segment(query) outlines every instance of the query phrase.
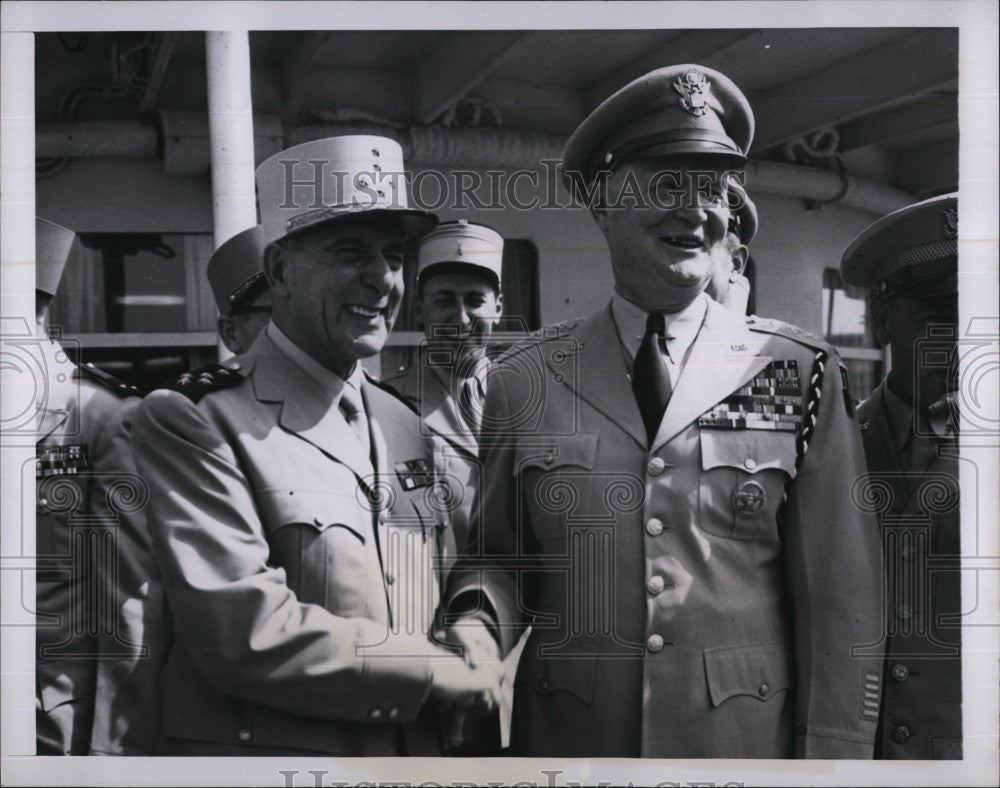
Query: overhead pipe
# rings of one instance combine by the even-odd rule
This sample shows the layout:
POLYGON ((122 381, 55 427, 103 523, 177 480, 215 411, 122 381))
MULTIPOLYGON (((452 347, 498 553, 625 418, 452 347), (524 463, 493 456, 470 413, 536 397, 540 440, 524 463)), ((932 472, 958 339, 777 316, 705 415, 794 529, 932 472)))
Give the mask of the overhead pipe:
MULTIPOLYGON (((542 160, 559 160, 565 140, 562 136, 501 127, 479 128, 447 128, 435 126, 417 126, 406 128, 367 122, 350 122, 331 125, 309 125, 283 128, 285 141, 288 146, 316 139, 350 133, 382 135, 397 140, 403 148, 406 161, 410 164, 456 166, 475 168, 536 169, 542 160)), ((822 168, 767 161, 750 161, 747 166, 747 183, 752 192, 805 199, 821 204, 835 202, 845 207, 881 215, 913 203, 916 199, 910 194, 875 181, 822 168)), ((60 139, 58 148, 45 146, 54 145, 51 127, 64 124, 39 123, 38 156, 83 156, 99 142, 104 155, 129 155, 138 148, 137 140, 142 137, 144 151, 149 149, 149 134, 156 135, 156 128, 138 123, 110 123, 100 131, 110 139, 95 140, 98 132, 76 131, 71 138, 60 139), (125 140, 117 149, 119 135, 125 140)), ((82 121, 71 125, 75 128, 91 125, 82 121)))

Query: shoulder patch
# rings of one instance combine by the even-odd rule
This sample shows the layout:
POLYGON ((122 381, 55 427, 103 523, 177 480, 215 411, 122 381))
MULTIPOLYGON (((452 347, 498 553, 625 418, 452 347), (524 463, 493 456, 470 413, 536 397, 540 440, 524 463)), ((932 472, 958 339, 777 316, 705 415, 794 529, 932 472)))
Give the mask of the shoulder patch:
POLYGON ((159 388, 176 391, 190 398, 193 402, 197 402, 208 393, 237 385, 245 379, 243 375, 233 369, 221 364, 214 364, 187 372, 174 379, 161 384, 159 388))
POLYGON ((120 397, 144 397, 144 392, 135 386, 119 379, 100 369, 91 363, 87 363, 78 367, 82 375, 108 389, 120 397))
POLYGON ((378 379, 365 370, 364 374, 367 382, 379 388, 397 399, 416 415, 420 415, 417 406, 409 399, 402 394, 398 389, 386 382, 378 379))
POLYGON ((835 348, 827 341, 799 327, 780 320, 752 315, 747 317, 747 327, 753 331, 778 335, 797 342, 814 350, 822 350, 831 355, 835 354, 835 348))

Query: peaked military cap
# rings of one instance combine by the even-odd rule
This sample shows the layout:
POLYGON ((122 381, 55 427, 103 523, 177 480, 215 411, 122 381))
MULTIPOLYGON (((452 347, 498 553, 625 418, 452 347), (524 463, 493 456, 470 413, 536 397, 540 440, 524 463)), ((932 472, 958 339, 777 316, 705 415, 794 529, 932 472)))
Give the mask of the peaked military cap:
POLYGON ((703 154, 724 156, 737 165, 744 163, 753 138, 754 118, 748 101, 740 90, 728 77, 710 68, 692 64, 682 64, 655 70, 629 83, 600 104, 580 125, 567 142, 563 154, 563 177, 572 190, 574 179, 582 177, 583 183, 590 183, 599 169, 613 169, 616 165, 629 160, 681 154, 703 154))
POLYGON ((918 295, 939 295, 957 292, 958 214, 956 193, 931 198, 896 211, 878 220, 859 235, 844 252, 841 263, 841 276, 848 284, 875 289, 878 298, 886 298, 897 292, 918 295))
POLYGON ((36 289, 52 296, 56 294, 75 236, 73 231, 42 218, 36 216, 36 289))
POLYGON ((218 310, 224 316, 230 315, 235 307, 242 302, 252 298, 268 288, 263 269, 263 247, 260 225, 242 231, 223 243, 212 256, 207 267, 207 275, 218 310))

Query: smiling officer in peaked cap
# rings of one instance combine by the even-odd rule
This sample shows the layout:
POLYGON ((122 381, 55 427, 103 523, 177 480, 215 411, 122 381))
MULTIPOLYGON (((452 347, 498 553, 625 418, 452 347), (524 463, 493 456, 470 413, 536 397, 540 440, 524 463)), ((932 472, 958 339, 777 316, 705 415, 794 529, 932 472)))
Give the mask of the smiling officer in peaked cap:
POLYGON ((872 291, 872 314, 877 340, 891 348, 892 370, 858 410, 871 484, 891 492, 887 506, 877 514, 884 528, 887 587, 885 634, 881 642, 885 652, 885 690, 876 745, 876 757, 891 759, 954 759, 962 757, 961 627, 943 623, 961 618, 960 570, 933 570, 929 562, 954 561, 960 553, 956 334, 958 318, 958 199, 954 193, 930 199, 889 214, 861 233, 842 255, 841 274, 846 282, 872 291))
POLYGON ((608 305, 581 320, 551 327, 498 360, 491 378, 482 435, 483 489, 473 509, 474 532, 467 557, 459 561, 449 584, 448 605, 470 654, 507 653, 525 627, 534 623, 517 671, 510 750, 516 755, 550 757, 869 758, 872 751, 881 678, 878 661, 852 657, 850 646, 877 639, 880 565, 875 527, 869 516, 843 504, 865 463, 835 349, 788 324, 733 313, 704 294, 721 256, 731 266, 727 237, 735 209, 738 233, 750 238, 755 214, 730 205, 730 182, 747 157, 754 130, 753 113, 738 86, 716 70, 687 64, 658 69, 628 84, 596 108, 570 137, 563 154, 564 175, 605 236, 616 288, 608 305))
POLYGON ((444 525, 429 505, 434 479, 430 455, 415 412, 363 372, 360 361, 381 351, 402 299, 404 240, 432 230, 437 217, 407 206, 402 148, 393 139, 354 135, 307 142, 277 154, 258 166, 257 179, 265 273, 272 295, 272 320, 249 350, 213 372, 152 393, 139 413, 135 441, 140 469, 150 479, 153 532, 177 636, 163 677, 162 749, 177 754, 439 755, 435 712, 496 705, 500 676, 497 668, 473 669, 429 638, 440 592, 436 558, 444 525))

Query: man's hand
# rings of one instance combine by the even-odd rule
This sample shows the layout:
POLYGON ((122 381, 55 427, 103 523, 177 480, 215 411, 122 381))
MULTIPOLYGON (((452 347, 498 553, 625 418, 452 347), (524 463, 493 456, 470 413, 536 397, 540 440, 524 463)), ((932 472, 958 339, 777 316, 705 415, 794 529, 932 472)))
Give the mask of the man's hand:
POLYGON ((448 724, 447 740, 450 747, 456 747, 462 743, 465 717, 468 709, 477 714, 485 714, 497 709, 501 701, 500 687, 503 676, 502 667, 499 662, 472 667, 456 655, 436 660, 432 664, 432 683, 431 696, 441 707, 448 724))
POLYGON ((472 617, 461 617, 447 630, 445 642, 462 647, 462 656, 466 663, 471 667, 486 665, 499 665, 501 661, 500 647, 486 625, 479 619, 472 617))

